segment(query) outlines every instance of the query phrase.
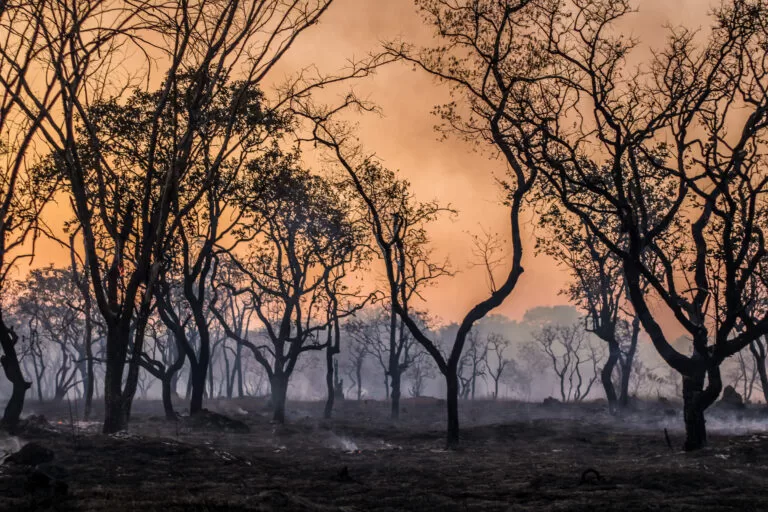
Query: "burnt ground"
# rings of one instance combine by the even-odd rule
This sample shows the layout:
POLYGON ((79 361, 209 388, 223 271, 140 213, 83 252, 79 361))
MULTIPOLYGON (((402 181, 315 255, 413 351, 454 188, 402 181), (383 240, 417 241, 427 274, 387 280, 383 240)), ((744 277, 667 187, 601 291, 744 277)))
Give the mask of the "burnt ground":
POLYGON ((289 423, 283 427, 270 423, 263 399, 209 401, 208 408, 246 423, 250 431, 245 433, 213 417, 193 423, 184 418, 173 424, 162 419, 160 402, 136 402, 129 431, 110 436, 99 435, 99 423, 69 422, 78 415, 65 404, 29 404, 28 410, 46 415, 47 423, 35 418, 17 438, 0 438, 6 450, 15 451, 21 443, 38 443, 54 452, 54 460, 40 467, 52 480, 36 478, 35 470, 6 461, 0 468, 0 510, 163 510, 356 511, 659 510, 768 510, 768 416, 758 408, 737 412, 722 410, 709 413, 710 447, 695 453, 682 453, 681 417, 669 406, 656 403, 636 404, 635 410, 620 417, 610 417, 601 403, 570 406, 477 401, 461 403, 463 425, 461 448, 452 452, 444 450, 444 406, 434 399, 404 400, 402 419, 397 425, 387 420, 388 404, 380 402, 341 402, 332 421, 321 420, 322 403, 289 403, 289 423), (667 444, 663 430, 667 427, 673 450, 667 444))

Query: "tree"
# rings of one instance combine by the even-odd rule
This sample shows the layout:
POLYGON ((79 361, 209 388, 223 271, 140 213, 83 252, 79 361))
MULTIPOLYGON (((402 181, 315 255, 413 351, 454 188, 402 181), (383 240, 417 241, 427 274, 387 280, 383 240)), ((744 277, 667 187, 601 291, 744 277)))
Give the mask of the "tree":
MULTIPOLYGON (((146 319, 165 251, 176 233, 181 218, 197 204, 219 172, 242 147, 243 140, 233 128, 242 118, 245 97, 268 79, 276 65, 305 31, 317 23, 333 0, 300 0, 288 3, 277 0, 219 2, 210 0, 191 3, 121 2, 109 0, 86 0, 74 6, 58 0, 33 2, 3 3, 3 11, 21 30, 13 30, 25 43, 20 53, 31 56, 38 81, 0 77, 0 84, 31 125, 35 125, 42 141, 55 157, 55 170, 72 205, 95 302, 106 330, 105 433, 114 432, 126 426, 138 376, 146 319), (110 123, 112 111, 125 100, 125 92, 157 82, 148 75, 161 64, 163 77, 148 118, 131 118, 121 126, 110 123), (135 135, 140 159, 132 161, 117 140, 107 137, 122 130, 135 135), (210 115, 226 97, 225 120, 210 115), (207 128, 213 123, 227 127, 211 136, 207 128), (198 193, 185 196, 181 192, 193 182, 198 193), (206 158, 205 172, 200 180, 199 158, 206 158), (164 143, 169 132, 173 144, 164 143), (183 98, 183 111, 177 108, 183 98), (143 123, 141 130, 133 121, 143 123)), ((298 73, 279 92, 270 109, 281 110, 295 97, 307 95, 321 85, 342 80, 339 76, 308 79, 308 73, 298 73)), ((366 76, 373 66, 352 64, 344 76, 366 76)), ((4 49, 8 61, 14 61, 14 48, 4 49)))
POLYGON ((148 337, 151 342, 151 351, 146 350, 142 353, 140 363, 143 369, 161 382, 161 397, 166 419, 173 421, 178 421, 173 405, 173 399, 176 394, 176 386, 178 373, 184 365, 186 355, 174 331, 166 328, 157 314, 153 314, 150 318, 147 325, 148 337))
POLYGON ((552 195, 583 222, 602 244, 619 257, 632 306, 653 344, 666 363, 682 376, 687 451, 707 444, 704 412, 717 398, 722 388, 720 364, 766 333, 768 318, 749 315, 750 288, 766 255, 760 219, 765 215, 763 158, 760 149, 766 126, 766 81, 764 8, 761 3, 738 0, 726 3, 714 13, 716 21, 706 44, 697 50, 693 32, 683 29, 672 31, 665 49, 656 53, 650 65, 641 71, 626 73, 626 57, 638 43, 611 31, 616 21, 632 12, 628 2, 553 3, 543 10, 535 40, 546 47, 552 60, 553 77, 545 97, 536 90, 535 112, 527 117, 541 137, 535 141, 520 139, 520 147, 539 163, 552 195), (648 301, 656 299, 691 336, 693 351, 689 356, 674 348, 657 320, 658 306, 652 309, 648 301), (574 127, 551 120, 567 118, 584 119, 574 127), (650 253, 657 259, 660 270, 645 257, 650 253), (649 281, 650 293, 644 292, 643 279, 649 281), (619 226, 619 230, 604 230, 603 226, 619 226))
MULTIPOLYGON (((352 388, 356 388, 356 396, 358 401, 362 400, 363 377, 363 368, 366 358, 369 354, 367 345, 355 336, 351 335, 349 337, 350 341, 347 345, 347 357, 342 367, 346 376, 349 378, 352 388)), ((349 332, 347 327, 348 321, 343 327, 345 333, 349 332)))
MULTIPOLYGON (((447 383, 447 441, 449 446, 457 446, 459 439, 458 390, 457 370, 467 336, 474 324, 503 302, 513 291, 523 271, 522 262, 523 247, 520 227, 520 215, 525 198, 536 180, 539 167, 519 153, 506 134, 510 128, 508 107, 510 99, 535 80, 542 68, 540 47, 531 45, 524 28, 532 14, 528 0, 497 2, 417 0, 417 4, 429 23, 435 27, 438 39, 445 44, 420 51, 407 45, 387 45, 393 55, 412 63, 450 86, 452 92, 462 99, 461 105, 455 101, 438 109, 447 129, 475 143, 488 144, 499 153, 500 159, 507 166, 509 179, 503 182, 510 219, 510 269, 504 279, 499 279, 488 297, 473 307, 461 321, 449 357, 445 359, 433 342, 410 317, 407 303, 402 300, 394 301, 393 306, 417 339, 434 358, 447 383)), ((383 252, 392 251, 382 231, 378 230, 377 238, 383 252)), ((391 282, 395 272, 390 257, 386 267, 391 282)), ((346 165, 350 172, 354 167, 346 165)))
POLYGON ((9 274, 21 260, 31 261, 34 255, 35 242, 41 230, 40 215, 45 205, 51 198, 57 184, 36 180, 34 168, 41 163, 31 150, 41 131, 41 124, 45 115, 44 111, 53 101, 55 88, 50 82, 40 87, 43 108, 28 110, 23 100, 31 80, 39 74, 35 66, 35 50, 45 38, 40 30, 38 6, 32 5, 28 11, 8 2, 0 4, 0 30, 5 34, 0 45, 0 157, 0 286, 0 365, 12 386, 12 392, 4 410, 1 425, 12 431, 17 425, 23 408, 25 394, 31 385, 24 377, 17 352, 19 337, 2 314, 9 305, 7 293, 9 274))
POLYGON ((493 399, 497 400, 499 396, 499 384, 503 374, 512 361, 505 356, 505 352, 509 349, 511 341, 500 334, 496 333, 490 333, 487 338, 487 356, 484 361, 486 374, 490 376, 494 384, 493 399))
MULTIPOLYGON (((384 387, 386 400, 390 398, 389 371, 389 343, 390 337, 388 328, 391 318, 383 307, 369 306, 348 319, 344 324, 344 331, 352 341, 351 346, 351 360, 348 366, 348 375, 355 375, 353 380, 358 386, 358 393, 361 393, 362 379, 362 364, 367 355, 373 356, 381 369, 384 379, 384 387)), ((410 355, 410 347, 403 347, 402 353, 410 355)), ((405 342, 412 341, 409 337, 405 342)))
POLYGON ((537 332, 533 336, 541 351, 549 357, 553 369, 558 379, 560 395, 563 402, 579 402, 584 400, 588 395, 593 385, 600 376, 599 365, 602 358, 601 354, 588 339, 587 334, 579 324, 567 325, 554 324, 544 326, 537 332))
POLYGON ((19 287, 20 291, 16 305, 17 315, 28 323, 34 322, 35 349, 48 355, 49 370, 53 372, 53 401, 59 401, 66 397, 70 389, 83 385, 84 391, 94 376, 86 368, 93 339, 87 324, 90 320, 86 316, 85 299, 80 290, 70 269, 49 267, 31 270, 27 278, 19 287), (59 356, 54 359, 54 349, 59 356))
POLYGON ((460 389, 459 396, 464 399, 475 399, 476 393, 476 386, 478 378, 484 378, 487 365, 488 351, 488 344, 481 338, 477 332, 471 331, 467 337, 467 344, 465 352, 459 362, 457 370, 457 374, 460 385, 460 389))
POLYGON ((428 380, 434 379, 436 375, 434 362, 429 354, 423 350, 419 350, 415 355, 405 374, 409 378, 410 384, 408 391, 410 396, 417 398, 422 396, 428 380))
POLYGON ((357 244, 356 232, 338 195, 331 183, 299 167, 296 156, 274 152, 267 161, 252 161, 253 170, 241 184, 237 207, 244 212, 237 233, 240 240, 250 241, 247 254, 240 256, 229 250, 227 256, 243 276, 245 286, 235 288, 231 283, 219 282, 219 286, 230 287, 233 294, 248 296, 250 305, 263 325, 269 344, 257 346, 234 332, 215 305, 212 310, 228 336, 248 347, 267 373, 271 384, 275 421, 284 423, 286 394, 290 377, 301 354, 307 351, 324 349, 326 344, 319 341, 319 334, 345 315, 339 311, 330 318, 323 313, 329 299, 325 286, 330 275, 350 263, 357 244))

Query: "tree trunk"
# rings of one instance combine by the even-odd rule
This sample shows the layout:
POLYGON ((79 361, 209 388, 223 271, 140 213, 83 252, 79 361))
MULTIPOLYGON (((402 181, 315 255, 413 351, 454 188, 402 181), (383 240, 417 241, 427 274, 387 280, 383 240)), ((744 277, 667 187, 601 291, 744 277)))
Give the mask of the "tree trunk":
POLYGON ((161 380, 162 386, 162 399, 165 415, 167 420, 172 421, 176 421, 177 419, 174 409, 172 399, 172 392, 171 388, 172 384, 172 375, 167 375, 161 380))
POLYGON ((85 391, 84 396, 85 400, 84 409, 84 419, 87 421, 90 417, 92 410, 92 406, 94 391, 94 369, 92 347, 92 338, 90 322, 86 319, 87 328, 85 352, 86 362, 85 391))
POLYGON ((204 395, 206 391, 206 379, 207 373, 205 367, 198 362, 198 364, 194 364, 190 363, 191 391, 190 404, 190 415, 194 415, 198 413, 202 410, 204 395))
POLYGON ((223 378, 224 386, 226 386, 226 391, 225 391, 227 399, 232 399, 234 391, 234 369, 230 366, 230 362, 229 358, 227 354, 226 345, 224 345, 222 349, 222 354, 224 359, 225 367, 225 373, 223 378))
POLYGON ((243 398, 245 394, 244 389, 243 377, 242 368, 242 345, 238 343, 237 345, 236 352, 235 366, 237 374, 238 397, 243 398))
POLYGON ((620 407, 625 408, 629 405, 629 386, 632 368, 637 349, 637 345, 641 328, 640 317, 634 316, 632 323, 632 330, 630 347, 624 360, 621 367, 621 384, 620 407))
POLYGON ((103 434, 111 434, 123 430, 127 427, 128 418, 123 402, 122 383, 125 364, 125 359, 130 333, 128 328, 123 329, 123 325, 119 324, 114 326, 109 326, 107 330, 105 375, 104 382, 104 391, 105 413, 103 429, 103 434))
POLYGON ((705 447, 707 443, 706 423, 704 414, 706 410, 718 397, 722 388, 722 383, 718 366, 712 365, 708 372, 702 368, 690 376, 683 376, 684 424, 685 422, 686 438, 684 446, 684 451, 692 451, 705 447), (704 388, 705 375, 708 377, 708 386, 704 388))
POLYGON ((2 424, 11 431, 15 428, 19 421, 23 409, 25 394, 27 390, 31 387, 31 383, 26 381, 22 372, 16 351, 16 345, 18 341, 18 337, 13 330, 6 325, 0 313, 0 344, 4 354, 0 357, 0 362, 7 378, 12 383, 12 394, 6 406, 2 420, 2 424))
POLYGON ((617 396, 612 379, 612 375, 620 356, 620 348, 618 343, 614 340, 608 342, 609 346, 609 356, 601 372, 601 381, 604 388, 608 404, 609 411, 611 414, 615 414, 617 407, 617 396))
POLYGON ((401 373, 399 368, 393 369, 390 370, 391 393, 391 420, 399 420, 400 408, 401 386, 401 373))
POLYGON ((270 379, 271 389, 271 399, 273 407, 273 421, 281 424, 285 424, 285 411, 287 392, 287 387, 288 381, 287 377, 281 374, 276 374, 270 379))
POLYGON ((446 399, 447 407, 447 448, 454 448, 458 446, 459 442, 459 420, 458 405, 459 383, 456 368, 449 366, 446 377, 447 391, 446 399))
POLYGON ((362 397, 362 364, 358 363, 356 366, 357 388, 357 400, 360 401, 362 397))
POLYGON ((333 348, 330 344, 326 349, 326 378, 327 396, 324 411, 324 418, 329 419, 331 418, 335 395, 334 382, 333 357, 333 348))

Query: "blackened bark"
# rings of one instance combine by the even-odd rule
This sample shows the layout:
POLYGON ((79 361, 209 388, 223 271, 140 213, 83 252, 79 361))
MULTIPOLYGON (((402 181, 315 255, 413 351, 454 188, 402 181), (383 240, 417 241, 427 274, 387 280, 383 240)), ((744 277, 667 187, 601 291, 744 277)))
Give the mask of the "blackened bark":
POLYGON ((236 352, 235 367, 237 374, 237 379, 238 397, 243 398, 245 394, 244 389, 243 377, 242 368, 242 344, 237 343, 236 352))
POLYGON ((170 376, 166 376, 168 377, 161 379, 162 387, 162 400, 166 419, 174 422, 177 418, 174 409, 172 399, 172 394, 171 390, 172 384, 172 380, 170 376))
POLYGON ((609 347, 609 356, 601 372, 601 381, 604 388, 608 403, 609 411, 612 414, 616 413, 618 397, 613 384, 612 376, 616 365, 619 360, 621 351, 618 343, 615 339, 608 343, 609 347))
POLYGON ((334 384, 334 370, 333 365, 334 351, 334 347, 329 344, 326 348, 326 378, 327 396, 324 411, 324 418, 329 419, 331 418, 334 404, 335 393, 334 384))
POLYGON ((447 405, 447 448, 454 448, 458 446, 459 442, 459 421, 458 404, 459 382, 455 367, 449 365, 446 377, 447 391, 446 401, 447 405))
POLYGON ((692 451, 705 447, 707 443, 706 423, 704 414, 707 408, 714 403, 722 389, 719 366, 712 364, 708 372, 705 367, 705 361, 699 358, 694 358, 700 365, 700 369, 687 376, 683 376, 684 419, 686 434, 686 438, 684 446, 684 451, 692 451), (705 375, 708 379, 707 388, 704 387, 705 375))
POLYGON ((191 364, 190 365, 191 386, 190 409, 190 415, 196 414, 202 411, 203 401, 207 377, 206 367, 201 364, 191 364))
POLYGON ((625 408, 629 405, 629 386, 632 368, 637 349, 637 345, 641 326, 639 317, 635 316, 632 322, 632 330, 630 346, 625 357, 621 362, 621 381, 620 407, 625 408))
POLYGON ((273 408, 273 421, 280 424, 285 424, 285 410, 287 391, 288 378, 282 374, 278 373, 275 373, 270 380, 271 388, 271 400, 273 408))
POLYGON ((400 410, 401 384, 401 374, 399 366, 397 364, 395 368, 390 370, 391 397, 391 419, 395 420, 399 420, 400 410))
POLYGON ((0 362, 7 378, 12 383, 12 394, 6 406, 2 420, 2 425, 12 431, 17 426, 23 409, 25 394, 27 390, 31 387, 31 383, 26 381, 22 372, 16 351, 16 345, 18 341, 18 337, 12 329, 6 325, 0 311, 0 345, 4 353, 0 358, 0 362))
POLYGON ((103 429, 103 434, 111 434, 126 429, 128 419, 123 402, 122 383, 126 352, 130 332, 128 328, 122 329, 120 325, 114 325, 107 328, 105 376, 104 387, 105 415, 103 429))

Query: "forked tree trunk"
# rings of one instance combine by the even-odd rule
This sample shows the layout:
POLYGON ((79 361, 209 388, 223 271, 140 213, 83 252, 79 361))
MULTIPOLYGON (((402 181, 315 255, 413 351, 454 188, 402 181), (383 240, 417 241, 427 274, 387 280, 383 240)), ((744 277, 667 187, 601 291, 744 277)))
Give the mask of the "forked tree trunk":
POLYGON ((713 366, 708 372, 703 368, 689 376, 683 376, 683 395, 684 419, 686 435, 684 450, 689 451, 697 450, 706 446, 707 440, 705 413, 706 409, 715 402, 722 389, 719 367, 713 366), (705 375, 708 379, 706 388, 704 387, 705 375))

